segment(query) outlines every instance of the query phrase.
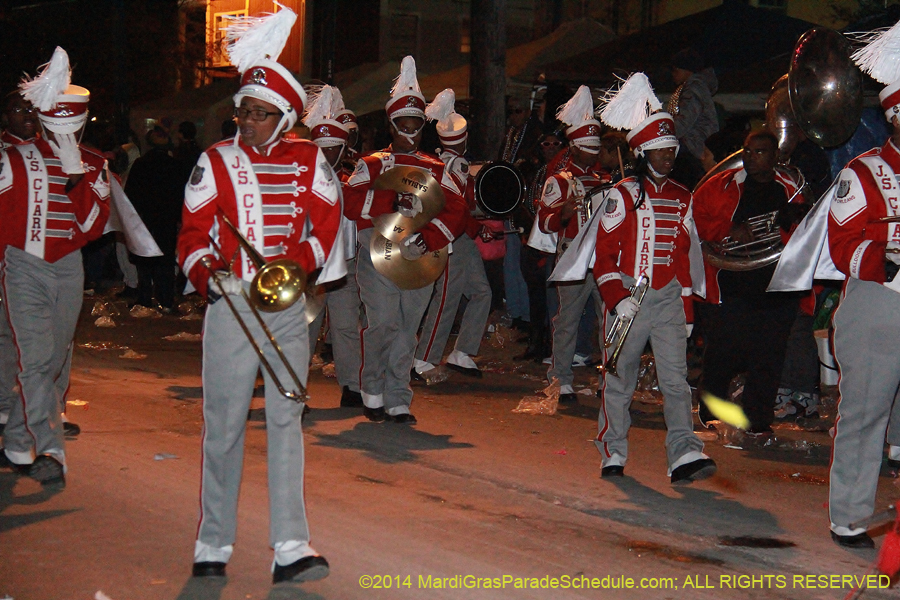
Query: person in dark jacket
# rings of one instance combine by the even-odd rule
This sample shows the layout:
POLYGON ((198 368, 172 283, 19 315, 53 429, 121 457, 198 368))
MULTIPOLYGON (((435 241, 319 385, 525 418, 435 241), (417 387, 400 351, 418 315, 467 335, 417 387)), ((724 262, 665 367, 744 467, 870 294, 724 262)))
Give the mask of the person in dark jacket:
POLYGON ((151 149, 133 163, 124 191, 163 253, 161 257, 142 257, 131 254, 131 259, 138 271, 138 304, 149 307, 153 306, 154 295, 164 313, 172 312, 174 304, 176 253, 176 242, 187 179, 183 165, 169 154, 171 143, 167 132, 157 125, 146 137, 151 149))
POLYGON ((706 68, 703 57, 697 52, 691 49, 685 49, 672 56, 672 78, 678 87, 669 99, 667 110, 673 117, 676 129, 676 135, 681 145, 681 151, 676 160, 676 164, 671 174, 671 178, 693 189, 706 172, 716 164, 711 152, 705 145, 707 139, 719 130, 717 114, 712 97, 718 89, 718 81, 712 67, 706 68))

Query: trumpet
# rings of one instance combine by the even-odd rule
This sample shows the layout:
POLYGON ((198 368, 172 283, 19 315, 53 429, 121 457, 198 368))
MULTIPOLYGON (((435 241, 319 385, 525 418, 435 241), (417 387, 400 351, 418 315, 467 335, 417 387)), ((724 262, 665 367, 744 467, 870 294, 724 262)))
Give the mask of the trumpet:
MULTIPOLYGON (((617 340, 616 346, 608 360, 602 365, 598 367, 602 374, 609 373, 618 377, 617 369, 617 365, 624 343, 633 323, 634 317, 626 319, 617 314, 612 326, 605 337, 604 344, 606 348, 612 346, 614 341, 617 340)), ((629 288, 631 299, 632 297, 640 306, 649 287, 649 279, 644 275, 639 276, 634 285, 629 288)))
MULTIPOLYGON (((260 312, 278 312, 291 306, 302 296, 306 286, 306 274, 302 267, 295 262, 288 259, 280 259, 267 263, 263 257, 225 215, 221 215, 222 220, 235 236, 239 244, 258 270, 251 283, 249 296, 242 288, 240 293, 289 375, 294 385, 294 390, 287 390, 270 363, 228 294, 222 296, 276 387, 281 395, 297 402, 306 402, 308 398, 307 390, 290 364, 271 331, 265 323, 260 312)), ((210 256, 204 256, 200 261, 210 272, 214 282, 221 290, 221 278, 214 268, 210 256)), ((211 239, 212 247, 222 260, 227 261, 219 245, 211 239)))

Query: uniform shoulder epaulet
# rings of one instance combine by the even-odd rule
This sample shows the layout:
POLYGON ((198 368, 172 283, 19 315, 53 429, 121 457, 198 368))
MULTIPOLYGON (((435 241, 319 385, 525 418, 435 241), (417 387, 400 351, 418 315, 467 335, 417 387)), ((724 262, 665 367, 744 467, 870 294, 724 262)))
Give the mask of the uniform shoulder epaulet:
POLYGON ((220 147, 233 145, 234 142, 233 139, 225 139, 211 145, 208 149, 218 148, 220 147))
POLYGON ((83 153, 91 155, 101 160, 106 160, 106 157, 98 150, 90 146, 80 145, 80 149, 83 153))
POLYGON ((672 179, 668 179, 668 181, 685 192, 689 194, 691 193, 691 191, 688 187, 681 183, 677 181, 672 179))

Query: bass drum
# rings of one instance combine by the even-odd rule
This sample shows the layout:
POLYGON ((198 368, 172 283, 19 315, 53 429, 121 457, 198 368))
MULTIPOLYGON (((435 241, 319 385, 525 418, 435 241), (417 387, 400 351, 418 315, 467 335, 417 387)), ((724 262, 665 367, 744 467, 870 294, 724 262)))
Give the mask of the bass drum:
POLYGON ((508 162, 497 161, 484 163, 473 163, 469 165, 469 175, 475 177, 474 192, 476 207, 475 216, 483 218, 506 218, 511 216, 525 198, 526 192, 526 187, 524 178, 517 168, 508 162))

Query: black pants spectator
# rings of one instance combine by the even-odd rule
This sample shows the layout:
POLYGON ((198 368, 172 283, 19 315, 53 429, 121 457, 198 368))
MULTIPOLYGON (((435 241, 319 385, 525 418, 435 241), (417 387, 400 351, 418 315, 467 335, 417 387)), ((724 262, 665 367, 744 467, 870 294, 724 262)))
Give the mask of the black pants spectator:
POLYGON ((138 273, 137 303, 148 308, 154 306, 153 301, 154 294, 161 307, 167 309, 172 309, 174 305, 175 274, 175 263, 174 258, 164 256, 147 258, 132 255, 132 261, 135 265, 138 273))
POLYGON ((552 255, 540 251, 529 246, 525 245, 522 249, 520 260, 521 268, 527 287, 529 299, 530 321, 530 330, 527 353, 540 354, 540 359, 549 354, 550 341, 547 302, 547 281, 550 271, 549 267, 552 263, 552 255))
MULTIPOLYGON (((742 397, 743 407, 750 422, 750 432, 764 432, 769 430, 774 418, 774 406, 783 366, 788 338, 796 316, 798 304, 795 296, 769 295, 762 299, 728 298, 714 311, 706 311, 703 330, 706 337, 703 371, 703 390, 721 398, 727 398, 730 381, 739 373, 747 373, 742 397)), ((700 416, 704 422, 713 418, 701 401, 700 416)))

